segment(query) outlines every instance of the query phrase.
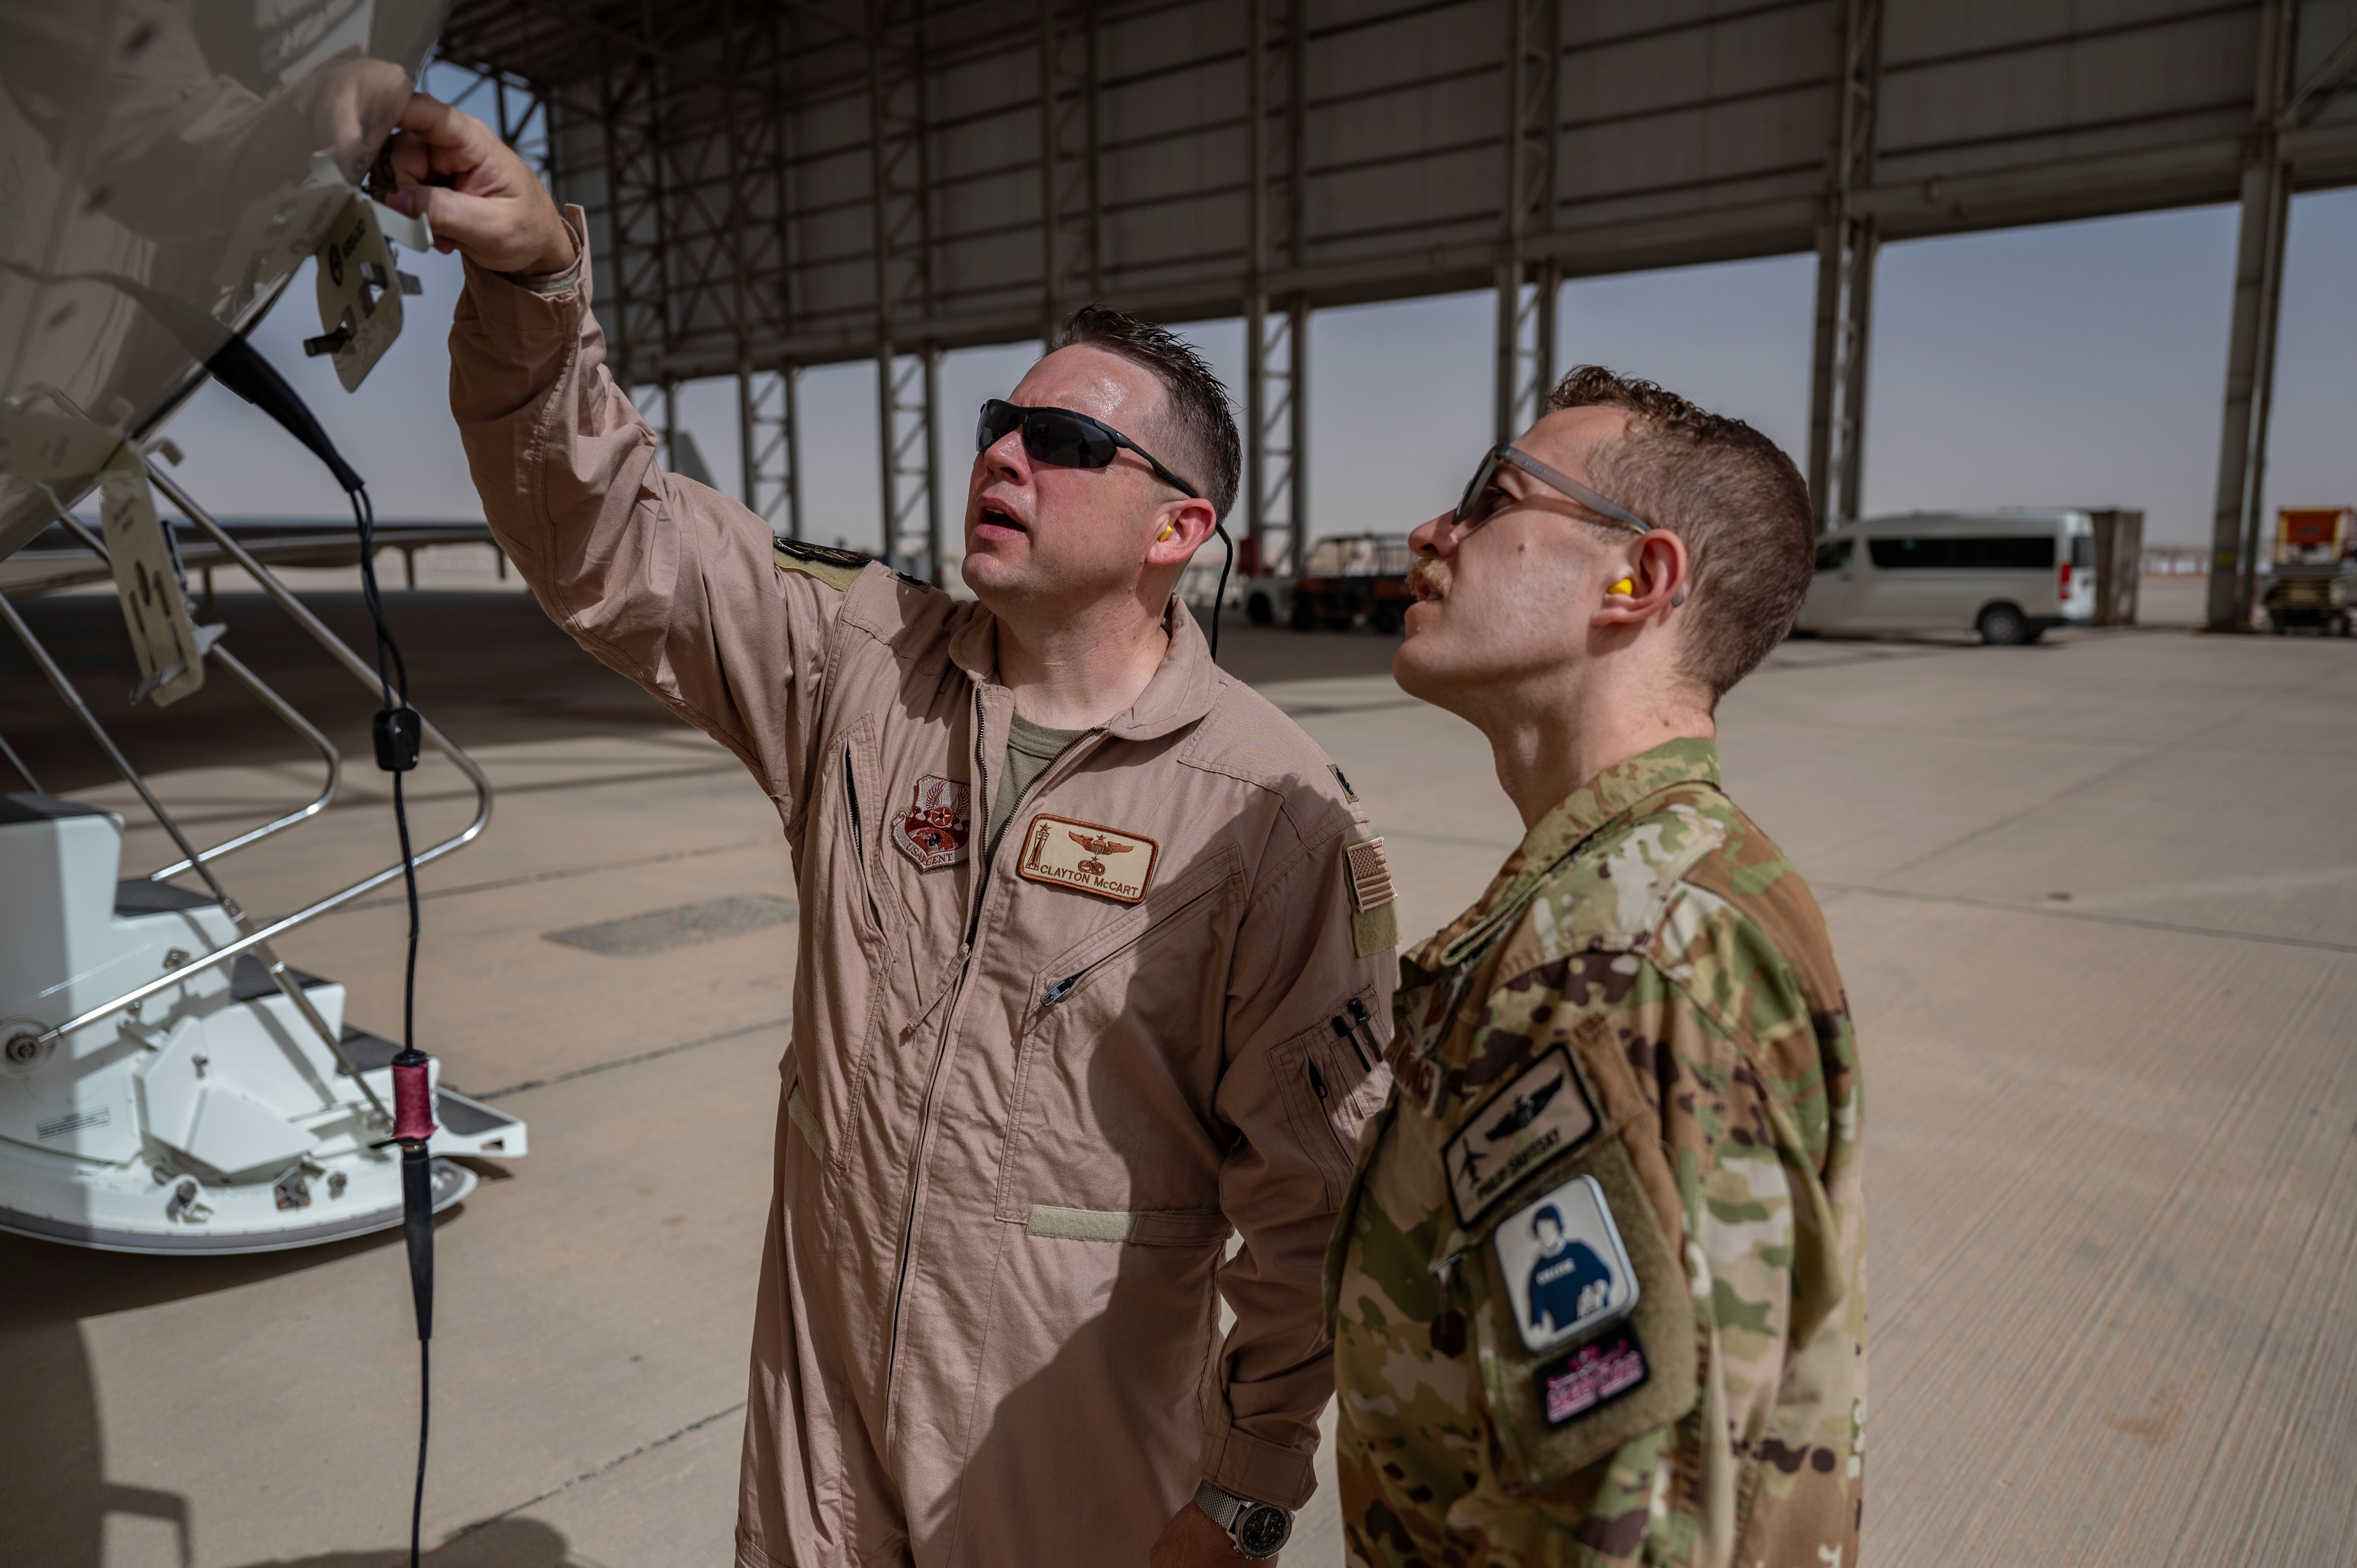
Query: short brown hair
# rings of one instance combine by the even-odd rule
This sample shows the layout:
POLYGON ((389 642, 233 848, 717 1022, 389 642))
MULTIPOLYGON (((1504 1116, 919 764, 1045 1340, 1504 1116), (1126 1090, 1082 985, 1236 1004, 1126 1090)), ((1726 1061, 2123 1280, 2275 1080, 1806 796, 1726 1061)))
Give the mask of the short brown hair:
POLYGON ((1617 375, 1605 367, 1583 364, 1567 373, 1547 398, 1547 412, 1590 406, 1621 409, 1631 416, 1628 436, 1597 452, 1591 463, 1598 483, 1613 499, 1684 541, 1691 559, 1693 615, 1684 639, 1681 662, 1686 675, 1708 688, 1713 704, 1755 668, 1788 633, 1812 580, 1816 529, 1806 485, 1791 458, 1770 440, 1740 420, 1712 413, 1650 381, 1617 375))
POLYGON ((1233 505, 1241 479, 1241 442, 1227 391, 1198 350, 1168 329, 1116 310, 1094 305, 1079 309, 1065 322, 1054 347, 1090 346, 1128 360, 1151 372, 1164 387, 1169 403, 1168 424, 1181 448, 1154 455, 1200 491, 1223 519, 1233 505))

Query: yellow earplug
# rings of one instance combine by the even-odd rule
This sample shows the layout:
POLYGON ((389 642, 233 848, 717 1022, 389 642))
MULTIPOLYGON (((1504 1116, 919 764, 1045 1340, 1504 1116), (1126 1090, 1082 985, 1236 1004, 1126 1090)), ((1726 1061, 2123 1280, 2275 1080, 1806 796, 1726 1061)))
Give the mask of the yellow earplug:
POLYGON ((1166 541, 1170 538, 1173 531, 1171 525, 1166 524, 1157 538, 1157 542, 1166 541))
POLYGON ((1618 595, 1634 595, 1634 586, 1632 579, 1624 577, 1611 586, 1609 592, 1618 595))

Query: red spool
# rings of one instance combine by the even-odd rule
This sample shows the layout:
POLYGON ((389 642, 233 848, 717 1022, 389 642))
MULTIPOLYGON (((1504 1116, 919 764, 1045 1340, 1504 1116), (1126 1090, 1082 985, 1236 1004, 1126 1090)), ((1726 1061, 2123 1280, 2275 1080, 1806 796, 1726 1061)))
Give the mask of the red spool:
POLYGON ((394 1116, 393 1139, 402 1142, 424 1142, 431 1138, 437 1129, 433 1115, 428 1061, 423 1060, 414 1065, 393 1064, 391 1069, 393 1083, 394 1116))

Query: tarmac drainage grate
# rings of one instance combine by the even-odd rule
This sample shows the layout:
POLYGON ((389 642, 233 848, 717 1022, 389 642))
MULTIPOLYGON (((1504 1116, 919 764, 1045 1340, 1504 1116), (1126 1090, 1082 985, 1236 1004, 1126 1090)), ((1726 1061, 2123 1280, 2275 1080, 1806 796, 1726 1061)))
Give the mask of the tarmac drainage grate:
POLYGON ((741 895, 643 913, 597 923, 544 933, 545 940, 602 954, 630 956, 652 955, 695 944, 751 932, 795 920, 796 908, 792 901, 770 896, 741 895))

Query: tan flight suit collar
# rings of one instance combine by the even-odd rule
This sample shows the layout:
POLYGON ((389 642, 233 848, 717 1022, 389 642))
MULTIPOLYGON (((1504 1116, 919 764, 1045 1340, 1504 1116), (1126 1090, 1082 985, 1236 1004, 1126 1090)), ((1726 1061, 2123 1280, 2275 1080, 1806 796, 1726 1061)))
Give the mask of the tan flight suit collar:
MULTIPOLYGON (((1175 596, 1166 609, 1163 626, 1170 639, 1160 665, 1131 705, 1102 726, 1110 737, 1139 741, 1155 739, 1204 718, 1215 702, 1220 680, 1206 641, 1192 615, 1175 596)), ((985 694, 985 713, 1004 723, 992 694, 1003 689, 997 674, 997 618, 986 610, 972 617, 949 640, 948 654, 985 694)))
POLYGON ((1669 788, 1696 781, 1718 787, 1721 776, 1714 740, 1681 736, 1613 766, 1577 788, 1529 829, 1520 845, 1506 860, 1480 901, 1404 958, 1404 962, 1434 973, 1462 962, 1500 933, 1551 870, 1598 830, 1669 788))

